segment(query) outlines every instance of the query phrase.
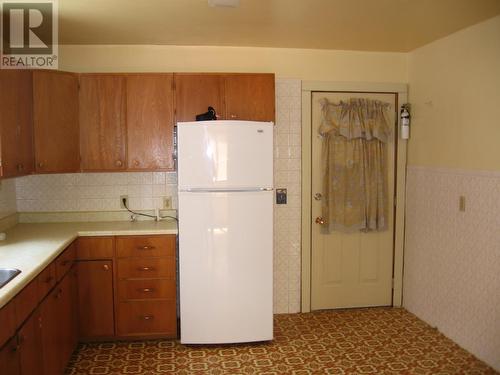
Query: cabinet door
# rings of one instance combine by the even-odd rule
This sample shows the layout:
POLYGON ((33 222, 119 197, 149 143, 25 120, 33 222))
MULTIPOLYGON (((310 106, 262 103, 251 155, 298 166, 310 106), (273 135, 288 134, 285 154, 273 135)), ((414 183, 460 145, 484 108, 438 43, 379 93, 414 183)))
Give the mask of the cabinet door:
POLYGON ((40 306, 41 320, 42 327, 41 334, 41 347, 43 358, 43 375, 53 375, 62 374, 63 370, 61 361, 60 350, 62 346, 62 336, 60 326, 60 306, 59 301, 60 295, 60 289, 57 285, 43 302, 40 306))
POLYGON ((76 289, 76 281, 74 272, 72 269, 62 280, 59 285, 60 294, 58 300, 59 307, 58 311, 59 321, 59 327, 61 334, 61 343, 60 352, 61 368, 65 368, 77 344, 76 323, 76 319, 77 313, 75 301, 76 289))
POLYGON ((189 121, 196 121, 196 115, 207 112, 208 107, 211 106, 215 109, 220 119, 225 119, 224 96, 224 76, 216 74, 194 74, 182 73, 180 74, 175 74, 176 117, 176 122, 189 121))
POLYGON ((274 121, 275 117, 275 85, 274 74, 230 74, 225 76, 225 91, 226 113, 227 119, 242 120, 265 121, 274 121))
POLYGON ((173 151, 173 130, 174 124, 173 101, 173 74, 135 74, 127 76, 127 138, 128 170, 174 170, 173 151))
POLYGON ((79 110, 80 118, 80 140, 81 166, 83 171, 105 171, 124 170, 126 166, 126 83, 124 75, 102 75, 82 74, 80 78, 79 110))
POLYGON ((112 337, 114 334, 113 283, 112 261, 82 261, 77 264, 79 307, 79 330, 81 338, 112 337))
POLYGON ((4 347, 0 349, 0 365, 1 373, 7 375, 17 375, 21 374, 19 352, 18 348, 17 335, 7 342, 7 343, 4 347))
POLYGON ((33 135, 32 75, 30 71, 2 70, 0 73, 0 103, 1 163, 1 177, 11 177, 24 175, 32 173, 34 168, 33 135))
POLYGON ((35 159, 36 173, 55 173, 76 172, 80 170, 79 150, 78 103, 78 76, 71 73, 48 71, 34 71, 33 76, 34 127, 35 159))
POLYGON ((21 375, 27 375, 38 374, 43 365, 41 346, 41 317, 40 312, 37 308, 21 328, 18 334, 19 346, 20 361, 21 375))

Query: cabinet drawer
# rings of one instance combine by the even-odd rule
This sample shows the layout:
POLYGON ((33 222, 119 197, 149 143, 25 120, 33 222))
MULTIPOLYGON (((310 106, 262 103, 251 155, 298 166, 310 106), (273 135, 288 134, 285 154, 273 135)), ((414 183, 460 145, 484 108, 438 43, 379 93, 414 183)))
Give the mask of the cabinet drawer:
POLYGON ((38 294, 39 300, 43 299, 48 293, 56 284, 56 270, 55 263, 53 262, 45 268, 38 276, 38 294))
POLYGON ((162 258, 126 258, 117 260, 118 271, 118 278, 122 279, 129 278, 169 278, 173 279, 175 274, 175 257, 164 257, 162 258))
POLYGON ((137 236, 117 237, 116 241, 117 257, 123 257, 146 256, 154 257, 169 256, 175 256, 175 235, 170 235, 168 236, 137 236))
POLYGON ((128 301, 124 302, 120 302, 118 308, 117 329, 118 335, 135 335, 158 334, 176 335, 176 308, 175 301, 128 301))
POLYGON ((176 296, 176 289, 175 280, 171 279, 147 279, 143 280, 120 280, 118 283, 118 294, 120 300, 143 299, 167 299, 174 300, 176 296))
POLYGON ((15 297, 14 301, 16 313, 16 326, 18 327, 22 324, 35 308, 39 301, 38 283, 38 279, 36 278, 31 282, 15 297))
POLYGON ((69 270, 73 264, 76 258, 76 253, 75 244, 73 243, 60 255, 58 257, 55 262, 56 266, 56 275, 57 281, 60 281, 62 278, 69 270))
POLYGON ((105 259, 109 259, 113 258, 114 252, 114 241, 113 237, 82 237, 78 239, 77 246, 77 260, 90 260, 105 259))

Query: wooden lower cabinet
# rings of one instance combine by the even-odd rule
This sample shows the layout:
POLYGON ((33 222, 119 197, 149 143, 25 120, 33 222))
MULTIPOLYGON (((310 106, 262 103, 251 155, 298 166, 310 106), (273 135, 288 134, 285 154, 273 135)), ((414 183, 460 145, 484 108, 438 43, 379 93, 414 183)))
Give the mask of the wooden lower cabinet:
POLYGON ((28 375, 39 374, 43 366, 43 360, 41 347, 42 341, 42 324, 40 310, 36 309, 30 317, 24 324, 19 331, 18 336, 20 363, 20 373, 23 375, 28 375))
POLYGON ((135 301, 130 300, 119 302, 117 309, 117 325, 118 335, 127 336, 167 335, 172 336, 176 336, 176 311, 175 300, 145 300, 135 301))
POLYGON ((120 338, 176 337, 177 330, 175 265, 175 235, 134 236, 81 238, 75 246, 71 245, 54 261, 50 264, 8 304, 0 309, 0 374, 5 375, 62 375, 79 340, 94 340, 120 338), (106 257, 110 259, 90 259, 89 256, 106 257), (115 258, 115 246, 118 252, 115 258))
POLYGON ((19 349, 18 345, 17 336, 13 336, 0 350, 0 365, 1 373, 7 375, 18 375, 21 373, 19 353, 19 349))
POLYGON ((116 277, 117 281, 116 310, 116 323, 117 337, 135 337, 152 336, 175 337, 177 332, 176 303, 176 283, 175 279, 176 269, 175 254, 176 238, 173 234, 165 236, 124 236, 117 239, 117 264, 116 277))
POLYGON ((79 327, 80 337, 85 340, 93 338, 108 337, 113 337, 115 333, 114 328, 113 284, 113 262, 110 260, 92 260, 88 261, 80 261, 77 268, 78 278, 79 316, 79 327))
POLYGON ((77 311, 76 309, 74 296, 77 291, 73 273, 69 272, 53 290, 42 303, 40 308, 41 314, 41 345, 43 357, 43 367, 45 375, 59 374, 63 374, 72 352, 75 348, 77 339, 75 315, 77 311))

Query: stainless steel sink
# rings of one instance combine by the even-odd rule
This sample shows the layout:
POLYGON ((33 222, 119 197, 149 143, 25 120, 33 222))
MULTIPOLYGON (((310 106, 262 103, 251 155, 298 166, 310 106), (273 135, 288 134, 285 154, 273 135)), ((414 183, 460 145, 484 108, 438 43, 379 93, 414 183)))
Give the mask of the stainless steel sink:
POLYGON ((8 283, 19 274, 21 273, 21 271, 17 269, 11 268, 0 268, 0 289, 8 283))

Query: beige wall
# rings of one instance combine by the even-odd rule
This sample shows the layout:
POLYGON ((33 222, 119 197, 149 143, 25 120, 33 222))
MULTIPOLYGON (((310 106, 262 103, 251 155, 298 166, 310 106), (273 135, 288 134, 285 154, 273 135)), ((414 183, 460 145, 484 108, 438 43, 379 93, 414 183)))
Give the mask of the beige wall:
POLYGON ((500 170, 500 22, 500 15, 489 20, 456 33, 418 49, 409 54, 409 94, 413 109, 412 137, 409 143, 409 164, 419 166, 432 166, 471 169, 500 170))
POLYGON ((83 72, 102 71, 166 71, 229 72, 273 72, 280 78, 296 78, 305 80, 346 81, 407 82, 407 55, 403 53, 387 53, 275 48, 225 47, 156 46, 150 45, 102 45, 98 46, 62 45, 59 50, 60 58, 59 69, 83 72))
POLYGON ((410 311, 475 355, 500 371, 500 343, 499 294, 500 286, 498 248, 500 219, 498 215, 500 207, 500 88, 500 16, 451 35, 414 51, 409 54, 409 94, 413 109, 412 135, 409 144, 409 162, 407 188, 403 305, 410 311), (466 211, 459 211, 459 196, 466 197, 466 211))

